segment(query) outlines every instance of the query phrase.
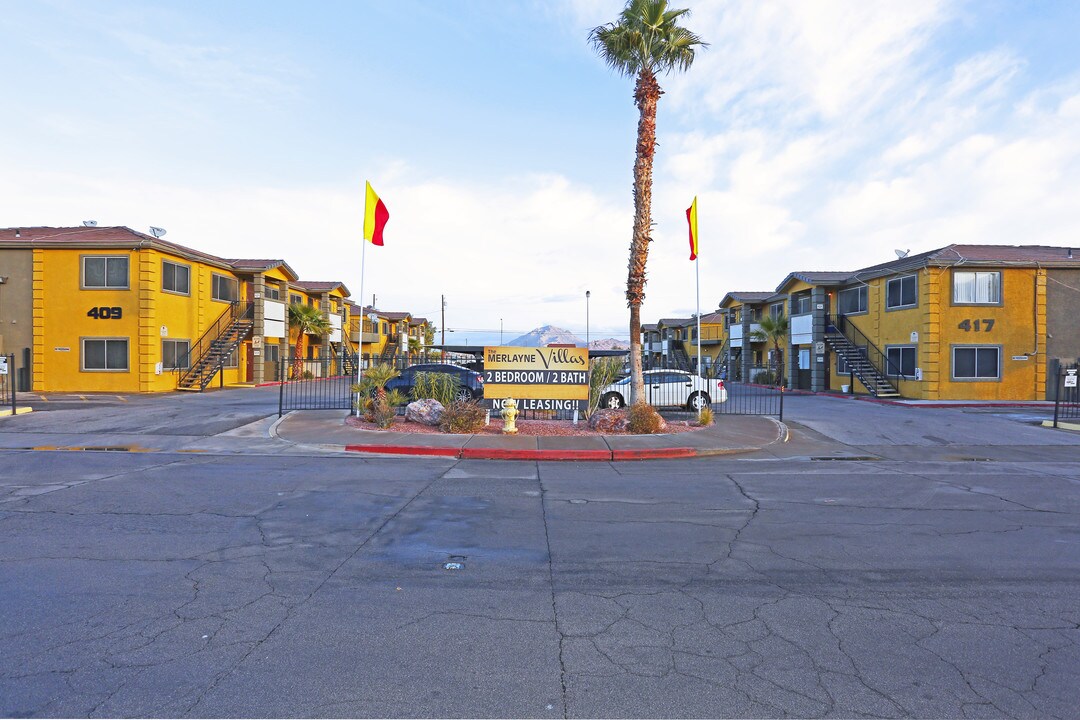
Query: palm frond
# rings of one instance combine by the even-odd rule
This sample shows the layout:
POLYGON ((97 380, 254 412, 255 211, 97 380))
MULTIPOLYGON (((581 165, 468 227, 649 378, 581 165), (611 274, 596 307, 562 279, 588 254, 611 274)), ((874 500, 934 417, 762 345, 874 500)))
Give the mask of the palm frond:
POLYGON ((693 64, 696 47, 707 47, 700 37, 677 23, 680 19, 689 15, 689 9, 668 9, 667 0, 629 0, 617 21, 593 28, 589 34, 589 40, 604 62, 621 74, 633 76, 643 71, 662 73, 678 70, 684 71, 693 64))

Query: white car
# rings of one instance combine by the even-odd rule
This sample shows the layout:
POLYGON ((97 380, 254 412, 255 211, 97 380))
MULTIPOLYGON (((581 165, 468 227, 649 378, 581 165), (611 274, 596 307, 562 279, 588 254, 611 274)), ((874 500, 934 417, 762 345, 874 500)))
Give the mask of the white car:
MULTIPOLYGON (((723 381, 719 379, 705 379, 684 371, 674 370, 649 370, 643 372, 646 402, 654 406, 678 406, 693 410, 705 407, 713 403, 722 403, 727 401, 727 392, 723 381)), ((599 404, 601 408, 620 409, 629 403, 631 377, 626 377, 602 389, 599 404)))

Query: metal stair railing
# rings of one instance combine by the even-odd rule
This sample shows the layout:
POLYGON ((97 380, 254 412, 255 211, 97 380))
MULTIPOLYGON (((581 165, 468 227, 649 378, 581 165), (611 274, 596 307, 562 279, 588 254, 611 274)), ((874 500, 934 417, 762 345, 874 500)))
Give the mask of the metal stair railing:
POLYGON ((843 356, 853 374, 860 380, 870 393, 878 397, 887 396, 901 396, 901 383, 907 379, 898 366, 887 357, 873 342, 842 314, 837 314, 835 324, 827 315, 826 322, 826 339, 835 352, 843 356), (829 336, 831 331, 847 342, 847 346, 837 343, 835 338, 829 336))
POLYGON ((178 389, 190 390, 197 387, 201 392, 223 367, 234 349, 251 333, 254 323, 254 302, 233 301, 189 350, 176 372, 180 373, 177 382, 178 389))

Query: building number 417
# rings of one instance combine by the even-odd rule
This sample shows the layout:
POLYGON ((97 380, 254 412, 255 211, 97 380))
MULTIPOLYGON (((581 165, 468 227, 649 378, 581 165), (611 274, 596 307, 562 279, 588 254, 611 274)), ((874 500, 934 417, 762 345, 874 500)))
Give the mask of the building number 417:
POLYGON ((966 319, 960 322, 957 327, 961 330, 967 332, 971 331, 980 332, 990 332, 995 325, 995 319, 990 318, 988 319, 966 319))

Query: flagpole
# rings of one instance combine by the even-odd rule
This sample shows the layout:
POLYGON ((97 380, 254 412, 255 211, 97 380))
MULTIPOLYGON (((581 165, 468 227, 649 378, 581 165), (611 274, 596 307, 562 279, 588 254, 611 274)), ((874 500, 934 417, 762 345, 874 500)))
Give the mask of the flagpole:
MULTIPOLYGON (((697 325, 697 374, 699 378, 702 376, 701 367, 701 325, 700 302, 700 281, 699 258, 695 258, 696 294, 696 307, 697 311, 696 315, 697 325)), ((700 416, 701 410, 699 405, 698 413, 700 416)))
MULTIPOLYGON (((356 372, 356 384, 359 385, 361 378, 363 358, 363 324, 365 316, 363 305, 364 277, 365 272, 367 239, 362 239, 362 253, 360 287, 360 309, 361 319, 359 330, 358 352, 356 372)), ((359 417, 360 413, 360 393, 356 392, 354 398, 355 416, 359 417)))

